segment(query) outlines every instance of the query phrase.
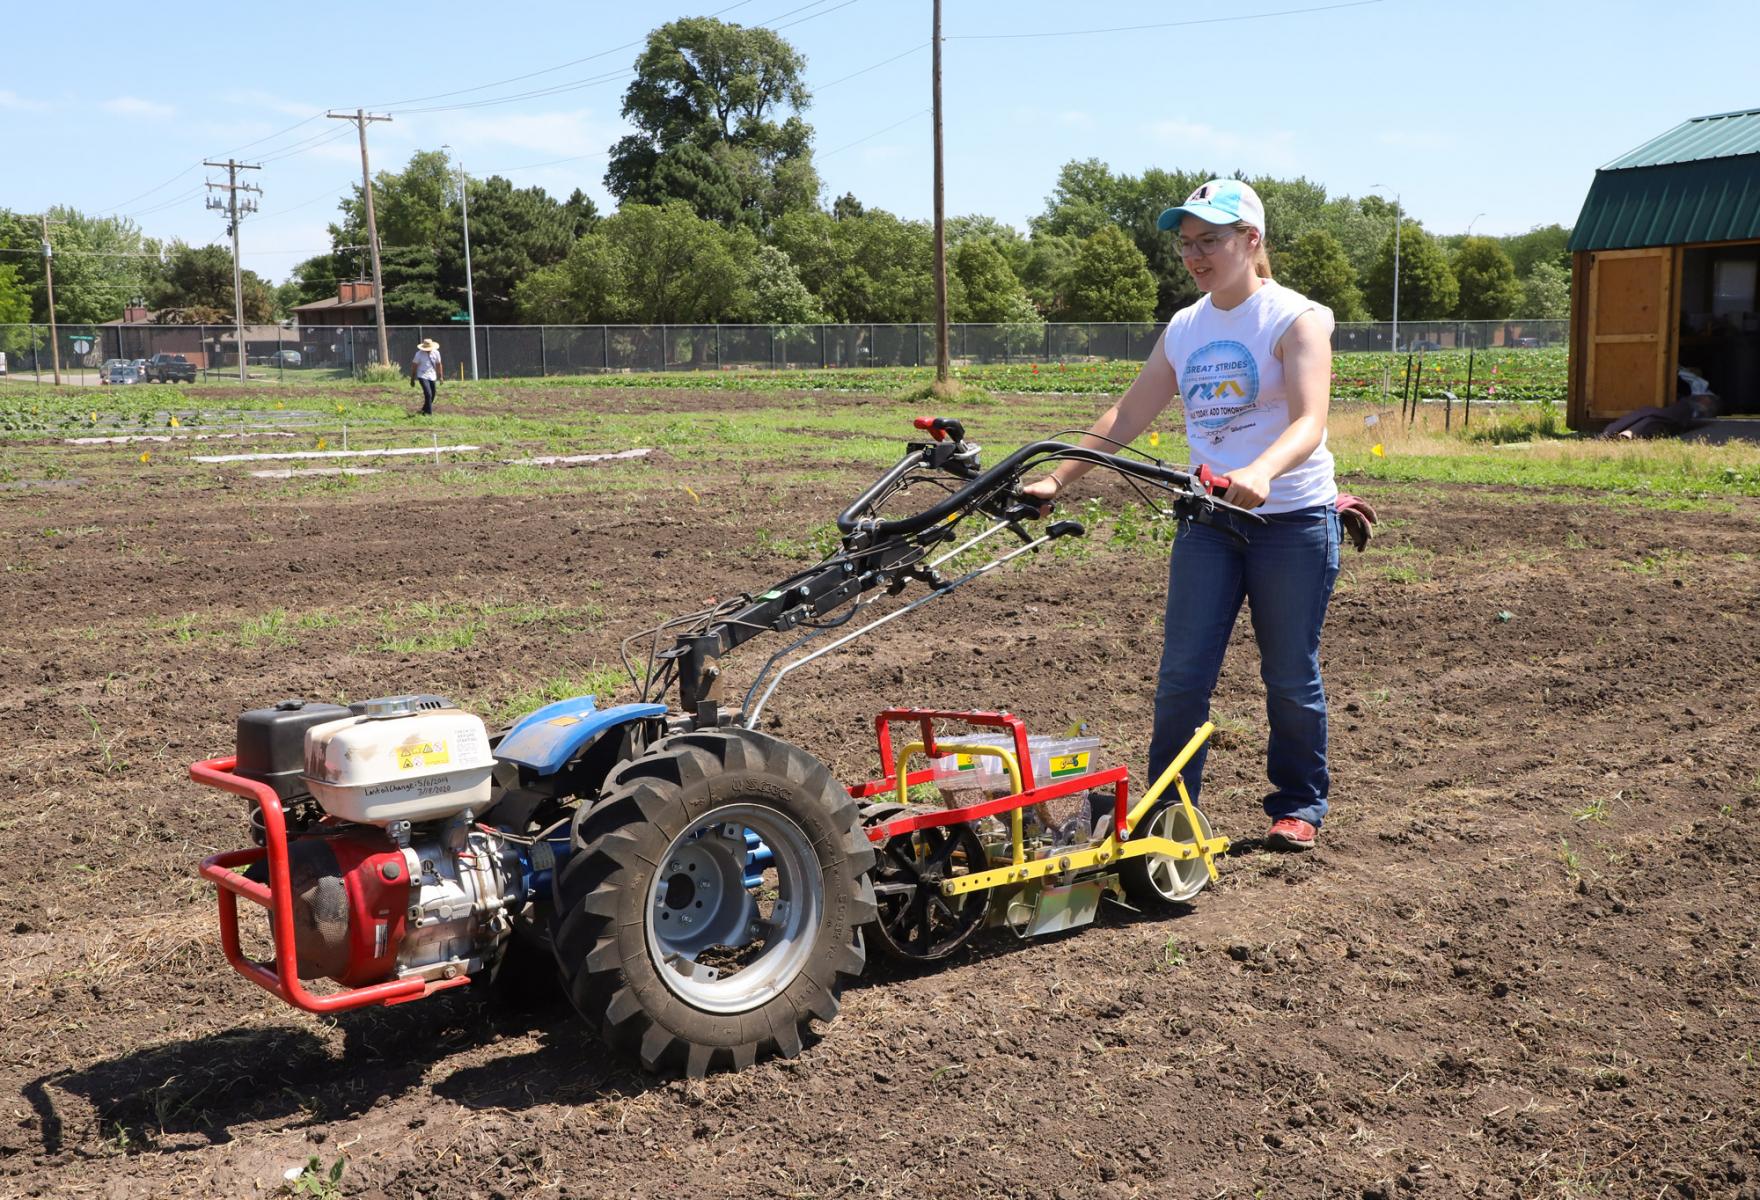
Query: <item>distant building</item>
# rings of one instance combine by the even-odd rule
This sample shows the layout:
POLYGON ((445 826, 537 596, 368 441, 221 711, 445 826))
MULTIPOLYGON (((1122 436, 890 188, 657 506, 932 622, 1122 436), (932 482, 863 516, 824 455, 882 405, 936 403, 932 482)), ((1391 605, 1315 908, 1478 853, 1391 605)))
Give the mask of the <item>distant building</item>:
POLYGON ((374 285, 368 281, 349 281, 341 283, 336 297, 311 302, 292 307, 291 313, 297 325, 303 330, 309 327, 375 325, 374 285))

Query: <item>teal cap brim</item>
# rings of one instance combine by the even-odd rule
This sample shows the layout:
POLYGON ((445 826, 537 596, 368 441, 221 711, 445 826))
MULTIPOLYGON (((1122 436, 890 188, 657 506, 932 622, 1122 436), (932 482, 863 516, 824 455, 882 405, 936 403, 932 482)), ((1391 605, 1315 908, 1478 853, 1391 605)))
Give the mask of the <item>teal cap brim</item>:
POLYGON ((1165 232, 1175 229, 1183 216, 1189 215, 1208 223, 1223 226, 1233 226, 1241 219, 1238 214, 1229 212, 1216 206, 1200 203, 1168 208, 1161 213, 1157 221, 1158 229, 1165 232))

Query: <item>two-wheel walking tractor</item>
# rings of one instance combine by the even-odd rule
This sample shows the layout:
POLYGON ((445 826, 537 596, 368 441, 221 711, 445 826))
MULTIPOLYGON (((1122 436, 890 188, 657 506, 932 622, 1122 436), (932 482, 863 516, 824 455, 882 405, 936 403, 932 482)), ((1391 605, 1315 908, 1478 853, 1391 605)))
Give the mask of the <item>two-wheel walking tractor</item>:
POLYGON ((1179 771, 1212 730, 1198 728, 1176 761, 1133 802, 1124 766, 1091 769, 1093 742, 1035 738, 1009 713, 888 708, 875 718, 879 776, 845 787, 810 753, 757 729, 765 707, 786 675, 915 609, 1083 527, 1067 519, 1030 534, 1040 506, 1018 492, 1023 474, 1058 459, 1086 460, 1157 492, 1178 520, 1257 519, 1217 498, 1226 482, 1149 459, 1050 440, 1026 445, 987 470, 957 420, 917 420, 927 434, 837 518, 840 546, 819 563, 766 589, 662 622, 623 643, 636 701, 601 709, 590 695, 541 707, 499 734, 441 697, 414 693, 344 706, 291 700, 240 715, 235 754, 191 765, 192 779, 248 799, 254 847, 208 857, 199 873, 218 887, 222 947, 233 968, 290 1004, 317 1013, 394 1004, 551 962, 578 1013, 650 1069, 698 1074, 799 1052, 813 1020, 834 1019, 843 985, 862 971, 871 947, 914 963, 948 958, 987 925, 1005 925, 1026 938, 1088 923, 1107 894, 1136 907, 1188 903, 1215 875, 1214 859, 1228 847, 1191 803, 1179 771), (763 664, 737 706, 724 699, 719 657, 764 632, 793 637, 763 664), (270 954, 258 961, 240 936, 239 898, 267 909, 270 954), (934 501, 907 515, 887 516, 914 487, 934 501), (1004 532, 1023 543, 997 555, 979 547, 1004 532), (974 516, 984 528, 960 541, 955 529, 974 516), (875 608, 915 587, 922 595, 875 608))

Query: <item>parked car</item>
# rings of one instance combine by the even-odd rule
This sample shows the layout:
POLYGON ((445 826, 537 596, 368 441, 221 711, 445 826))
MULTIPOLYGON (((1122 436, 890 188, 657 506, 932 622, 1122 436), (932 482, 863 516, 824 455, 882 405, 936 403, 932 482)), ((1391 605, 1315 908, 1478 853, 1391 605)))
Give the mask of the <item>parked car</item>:
POLYGON ((124 367, 129 365, 129 360, 118 358, 112 358, 103 361, 99 368, 99 384, 105 384, 109 382, 109 376, 112 370, 117 367, 124 367))
POLYGON ((158 353, 146 361, 144 373, 147 380, 160 382, 196 382, 196 369, 183 354, 158 353))
POLYGON ((270 365, 290 367, 297 367, 301 365, 302 359, 301 352, 294 350, 284 349, 277 351, 270 356, 270 365))
POLYGON ((129 363, 119 362, 118 365, 110 367, 104 378, 104 382, 113 385, 122 385, 139 384, 145 382, 145 378, 140 368, 129 363))

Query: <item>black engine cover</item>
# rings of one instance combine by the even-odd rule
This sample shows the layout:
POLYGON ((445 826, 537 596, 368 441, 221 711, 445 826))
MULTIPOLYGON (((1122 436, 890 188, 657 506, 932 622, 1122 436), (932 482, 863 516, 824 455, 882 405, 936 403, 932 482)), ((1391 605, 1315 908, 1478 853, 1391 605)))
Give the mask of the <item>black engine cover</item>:
POLYGON ((352 715, 351 709, 343 706, 292 699, 283 701, 273 707, 243 712, 238 719, 236 744, 237 764, 235 770, 238 775, 269 784, 283 801, 307 794, 307 788, 303 781, 305 732, 313 726, 352 715))

